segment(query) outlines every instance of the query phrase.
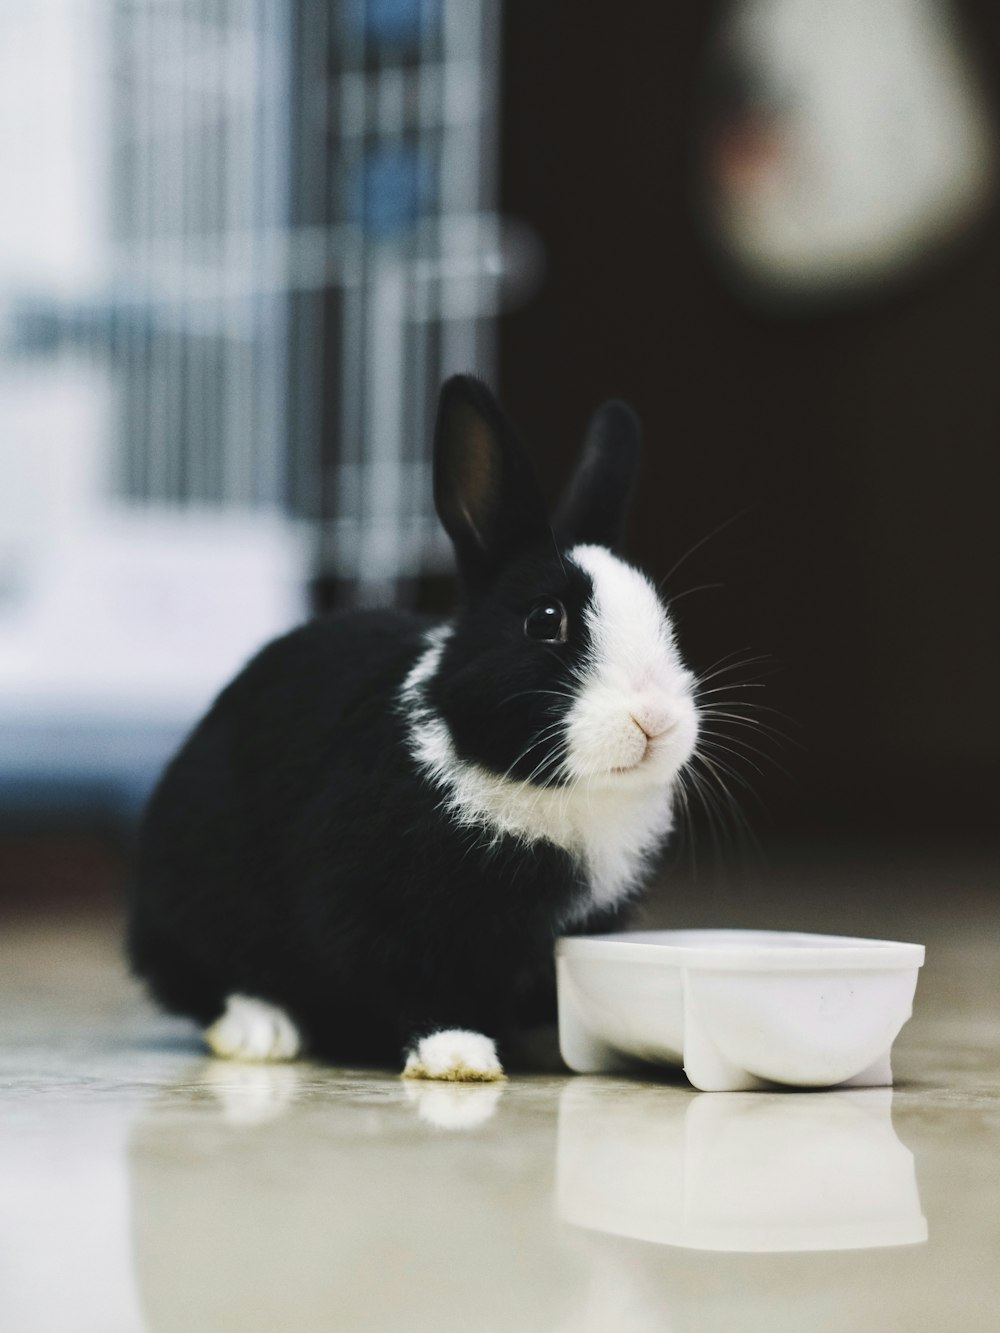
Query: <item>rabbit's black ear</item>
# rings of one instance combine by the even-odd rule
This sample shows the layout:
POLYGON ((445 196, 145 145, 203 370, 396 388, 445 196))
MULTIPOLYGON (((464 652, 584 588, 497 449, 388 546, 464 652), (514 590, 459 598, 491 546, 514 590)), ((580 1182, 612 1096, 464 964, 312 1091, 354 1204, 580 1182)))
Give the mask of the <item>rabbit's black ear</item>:
POLYGON ((437 512, 454 545, 461 578, 471 592, 487 586, 508 561, 536 545, 551 542, 551 532, 542 495, 530 463, 512 427, 487 387, 472 376, 459 375, 448 379, 441 390, 434 442, 434 495, 437 512))
POLYGON ((588 428, 579 462, 553 518, 553 526, 562 545, 585 543, 617 548, 623 537, 638 472, 642 441, 641 425, 635 412, 624 402, 613 400, 602 405, 595 413, 588 428))

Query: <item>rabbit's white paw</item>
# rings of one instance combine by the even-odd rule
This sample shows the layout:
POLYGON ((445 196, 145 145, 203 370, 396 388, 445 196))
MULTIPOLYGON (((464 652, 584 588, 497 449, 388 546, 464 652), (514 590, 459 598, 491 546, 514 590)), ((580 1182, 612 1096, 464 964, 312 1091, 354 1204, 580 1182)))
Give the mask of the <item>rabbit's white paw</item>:
POLYGON ((301 1052, 302 1044, 297 1027, 282 1009, 265 1001, 237 993, 228 997, 224 1014, 204 1032, 204 1039, 214 1054, 219 1057, 247 1061, 278 1061, 294 1059, 301 1052))
POLYGON ((420 1039, 408 1054, 402 1077, 467 1082, 491 1082, 505 1077, 493 1040, 480 1033, 459 1029, 449 1029, 432 1033, 420 1039))

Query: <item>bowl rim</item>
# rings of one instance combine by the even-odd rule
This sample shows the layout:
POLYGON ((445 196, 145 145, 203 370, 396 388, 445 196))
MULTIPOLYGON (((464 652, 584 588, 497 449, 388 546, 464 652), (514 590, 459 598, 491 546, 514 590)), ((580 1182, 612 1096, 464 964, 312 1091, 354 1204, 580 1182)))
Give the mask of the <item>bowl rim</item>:
POLYGON ((607 960, 704 971, 788 972, 819 971, 879 971, 921 968, 925 959, 925 946, 915 943, 794 931, 706 929, 651 930, 559 938, 556 945, 556 957, 577 960, 607 960))

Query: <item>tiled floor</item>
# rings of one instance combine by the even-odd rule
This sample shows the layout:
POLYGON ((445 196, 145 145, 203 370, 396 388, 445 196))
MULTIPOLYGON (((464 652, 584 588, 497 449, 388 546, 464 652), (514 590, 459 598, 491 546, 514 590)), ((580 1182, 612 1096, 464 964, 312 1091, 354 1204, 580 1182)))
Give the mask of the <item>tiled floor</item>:
MULTIPOLYGON (((697 1094, 682 1084, 522 1074, 497 1087, 407 1085, 394 1076, 311 1066, 239 1066, 207 1060, 184 1025, 153 1014, 121 972, 113 921, 19 920, 4 926, 0 948, 0 1328, 11 1333, 326 1333, 444 1333, 759 1333, 989 1333, 1000 1328, 1000 930, 981 866, 925 874, 904 929, 895 903, 877 885, 910 883, 920 868, 855 877, 849 897, 854 931, 923 939, 929 947, 913 1020, 896 1045, 896 1089, 814 1094, 697 1094)), ((815 885, 794 921, 767 916, 761 896, 687 902, 683 919, 847 930, 844 910, 815 885)), ((786 906, 795 887, 788 878, 776 888, 786 906)))

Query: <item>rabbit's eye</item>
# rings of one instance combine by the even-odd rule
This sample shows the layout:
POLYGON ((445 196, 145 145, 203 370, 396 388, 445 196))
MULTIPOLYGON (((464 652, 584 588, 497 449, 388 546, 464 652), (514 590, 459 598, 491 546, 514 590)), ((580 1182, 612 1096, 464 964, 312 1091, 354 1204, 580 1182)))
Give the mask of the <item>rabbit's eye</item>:
POLYGON ((567 638, 567 616, 564 606, 556 598, 538 602, 529 612, 525 620, 524 629, 527 638, 542 642, 565 642, 567 638))

